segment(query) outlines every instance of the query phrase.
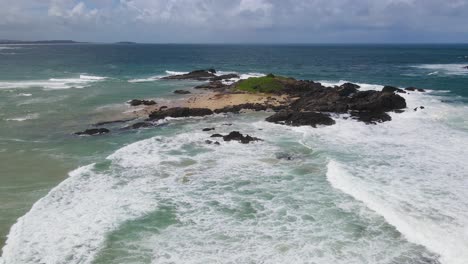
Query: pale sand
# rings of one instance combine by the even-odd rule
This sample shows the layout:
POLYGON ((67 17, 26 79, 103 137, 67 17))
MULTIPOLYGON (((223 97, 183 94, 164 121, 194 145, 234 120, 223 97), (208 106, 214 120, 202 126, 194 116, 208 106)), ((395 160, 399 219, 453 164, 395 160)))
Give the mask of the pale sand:
POLYGON ((229 106, 251 103, 267 104, 273 106, 285 105, 296 98, 290 98, 286 95, 260 94, 239 93, 237 94, 209 92, 203 92, 205 93, 193 94, 177 99, 172 100, 162 99, 154 99, 157 103, 156 105, 146 106, 134 106, 136 107, 121 105, 126 111, 110 111, 106 113, 102 113, 93 121, 98 122, 135 118, 146 118, 151 113, 159 110, 162 106, 166 106, 168 108, 178 107, 201 108, 207 108, 212 110, 219 109, 229 106))
POLYGON ((246 94, 248 93, 234 94, 208 93, 210 94, 204 94, 194 95, 184 102, 183 101, 181 106, 185 107, 196 108, 208 108, 212 110, 219 109, 227 106, 231 106, 249 103, 270 104, 268 105, 277 106, 283 104, 285 104, 287 100, 287 96, 281 96, 269 94, 246 94))

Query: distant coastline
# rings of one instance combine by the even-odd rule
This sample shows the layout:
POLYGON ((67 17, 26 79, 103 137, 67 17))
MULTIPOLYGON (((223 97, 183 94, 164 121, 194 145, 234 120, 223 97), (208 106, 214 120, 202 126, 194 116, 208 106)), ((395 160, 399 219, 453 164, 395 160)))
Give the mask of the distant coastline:
POLYGON ((29 41, 11 40, 0 40, 0 44, 68 44, 87 43, 85 42, 79 42, 71 40, 52 40, 34 41, 29 41))

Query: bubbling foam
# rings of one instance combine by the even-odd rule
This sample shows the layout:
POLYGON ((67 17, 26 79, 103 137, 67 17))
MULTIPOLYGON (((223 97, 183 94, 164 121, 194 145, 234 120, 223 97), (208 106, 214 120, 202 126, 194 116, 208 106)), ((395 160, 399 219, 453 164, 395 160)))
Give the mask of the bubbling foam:
POLYGON ((420 93, 402 94, 406 98, 409 110, 401 114, 391 113, 393 121, 373 126, 369 126, 353 120, 337 120, 336 125, 316 130, 297 128, 307 133, 306 144, 329 151, 331 160, 328 164, 327 177, 332 186, 350 195, 382 216, 411 242, 422 245, 440 255, 440 262, 450 264, 468 263, 468 202, 468 195, 465 191, 468 187, 468 165, 465 160, 468 150, 462 142, 468 142, 466 120, 468 109, 462 106, 443 103, 435 96, 420 93), (419 106, 425 106, 424 110, 411 110, 419 106))
POLYGON ((107 77, 94 76, 90 75, 80 75, 79 78, 52 78, 48 80, 21 81, 0 81, 0 89, 20 89, 40 87, 46 90, 68 89, 73 88, 84 88, 90 85, 91 83, 105 80, 107 77))

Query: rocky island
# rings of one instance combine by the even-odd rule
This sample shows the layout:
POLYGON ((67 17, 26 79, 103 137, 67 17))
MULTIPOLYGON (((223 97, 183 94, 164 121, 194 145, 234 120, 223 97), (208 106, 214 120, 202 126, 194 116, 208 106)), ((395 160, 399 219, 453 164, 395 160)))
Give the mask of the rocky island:
MULTIPOLYGON (((238 81, 239 76, 235 74, 217 75, 215 68, 205 70, 196 70, 186 74, 168 76, 161 79, 166 81, 179 80, 194 80, 206 82, 193 88, 205 91, 196 95, 184 90, 177 90, 173 93, 189 96, 187 100, 174 102, 161 106, 154 100, 134 99, 128 102, 132 106, 144 106, 145 120, 130 125, 125 128, 134 129, 152 127, 157 121, 169 117, 173 118, 186 117, 197 117, 223 113, 239 113, 243 111, 269 111, 273 114, 265 119, 266 121, 283 125, 321 127, 335 124, 334 118, 351 118, 364 123, 373 125, 383 122, 392 121, 388 112, 402 112, 407 106, 404 98, 398 93, 417 92, 422 92, 426 91, 420 88, 410 87, 403 89, 391 86, 385 86, 381 91, 371 90, 361 90, 359 85, 351 83, 345 83, 339 86, 328 87, 318 82, 307 80, 297 80, 293 78, 271 74, 261 77, 253 77, 238 81)), ((248 136, 237 136, 242 144, 259 140, 248 136)), ((100 131, 96 133, 83 133, 79 135, 98 135, 105 134, 100 131)))

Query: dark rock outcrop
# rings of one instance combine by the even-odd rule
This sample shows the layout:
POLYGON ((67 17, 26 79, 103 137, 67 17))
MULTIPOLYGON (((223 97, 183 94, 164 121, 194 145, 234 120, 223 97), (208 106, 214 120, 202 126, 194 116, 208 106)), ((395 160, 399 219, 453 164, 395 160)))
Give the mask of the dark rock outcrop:
POLYGON ((351 113, 351 117, 358 120, 366 123, 367 124, 374 124, 389 121, 391 121, 391 117, 386 113, 384 112, 380 112, 360 111, 352 111, 351 113))
POLYGON ((284 124, 294 126, 308 126, 317 127, 317 125, 332 125, 336 122, 328 115, 323 113, 315 112, 299 112, 283 110, 267 118, 266 117, 266 121, 280 124, 284 124))
POLYGON ((220 134, 214 134, 209 137, 215 138, 220 137, 224 137, 220 134))
POLYGON ((397 109, 401 109, 406 107, 406 102, 404 98, 396 94, 390 93, 385 93, 371 90, 365 91, 359 91, 349 96, 341 96, 339 88, 319 88, 305 94, 295 102, 291 104, 291 108, 296 111, 304 111, 327 112, 344 113, 350 110, 364 111, 385 112, 397 109))
POLYGON ((77 135, 83 136, 84 135, 88 135, 92 136, 93 135, 97 135, 106 134, 110 132, 110 130, 105 128, 96 128, 92 129, 86 129, 85 131, 79 132, 74 133, 77 135))
POLYGON ((360 87, 360 86, 355 84, 349 83, 344 83, 344 84, 338 87, 338 92, 340 96, 344 96, 346 97, 351 95, 357 92, 360 87))
POLYGON ((163 77, 160 79, 169 80, 208 80, 211 78, 216 77, 215 73, 217 72, 213 69, 209 69, 205 70, 197 70, 187 73, 188 74, 175 75, 163 77))
POLYGON ((384 86, 384 88, 382 90, 383 93, 396 93, 394 92, 401 93, 407 93, 404 90, 396 87, 390 86, 384 86))
POLYGON ((207 83, 206 83, 193 87, 196 89, 205 89, 216 90, 225 88, 229 87, 229 86, 225 84, 220 81, 212 81, 207 83))
POLYGON ((468 66, 464 66, 461 68, 465 69, 468 69, 468 66))
POLYGON ((240 76, 236 74, 223 74, 225 75, 216 76, 212 78, 211 77, 211 81, 218 81, 230 79, 235 79, 240 78, 240 76))
POLYGON ((425 89, 413 87, 409 87, 405 88, 405 90, 410 91, 426 92, 425 91, 425 89))
POLYGON ((191 94, 191 92, 186 90, 176 90, 175 89, 174 94, 191 94))
POLYGON ((229 135, 223 136, 223 140, 226 141, 238 141, 243 144, 247 144, 254 141, 261 141, 261 139, 248 135, 244 135, 237 131, 233 131, 228 134, 229 135))
POLYGON ((231 106, 227 106, 223 108, 214 110, 215 113, 238 113, 242 110, 246 110, 263 111, 267 110, 269 108, 267 105, 256 103, 255 104, 251 103, 246 103, 244 104, 237 105, 231 106))
POLYGON ((178 107, 174 107, 176 108, 171 108, 160 111, 156 111, 150 114, 148 120, 158 120, 163 119, 167 117, 171 117, 175 118, 182 117, 195 117, 211 115, 213 114, 213 111, 207 108, 198 108, 178 107))
POLYGON ((205 132, 207 131, 211 131, 216 129, 214 128, 205 128, 201 130, 205 132))
POLYGON ((93 124, 93 126, 100 126, 107 125, 111 124, 124 123, 134 120, 136 118, 132 118, 130 119, 114 120, 110 121, 106 121, 100 122, 93 124))
POLYGON ((127 102, 132 106, 147 105, 145 106, 152 105, 156 105, 157 103, 155 101, 151 100, 146 100, 134 99, 127 102))

